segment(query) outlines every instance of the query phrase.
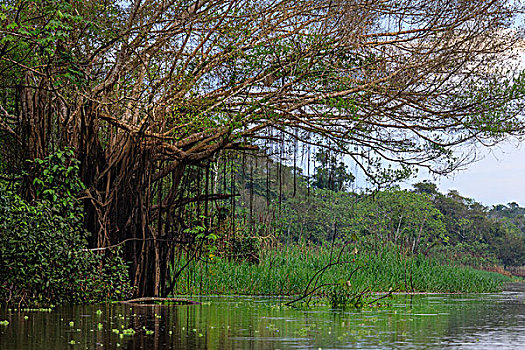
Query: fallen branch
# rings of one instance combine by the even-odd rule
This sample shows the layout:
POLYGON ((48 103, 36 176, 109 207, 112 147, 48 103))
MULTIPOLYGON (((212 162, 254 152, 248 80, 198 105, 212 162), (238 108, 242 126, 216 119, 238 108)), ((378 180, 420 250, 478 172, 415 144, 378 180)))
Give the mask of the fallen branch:
POLYGON ((122 245, 130 241, 147 241, 154 240, 164 242, 171 242, 179 244, 185 244, 190 242, 170 239, 157 239, 152 237, 150 238, 128 238, 116 244, 110 246, 97 248, 86 248, 81 250, 84 251, 99 251, 116 248, 117 247, 122 245))
MULTIPOLYGON (((320 286, 316 287, 310 292, 308 292, 308 290, 313 282, 313 281, 317 279, 329 268, 336 265, 343 264, 354 263, 351 261, 346 261, 342 262, 337 262, 331 263, 325 266, 316 272, 312 277, 308 283, 302 296, 287 303, 285 305, 289 306, 294 303, 303 299, 312 294, 312 292, 318 290, 320 287, 330 285, 334 285, 332 284, 324 284, 320 286)), ((351 276, 360 268, 359 266, 350 274, 349 278, 353 277, 351 276)))
POLYGON ((154 302, 171 302, 178 303, 186 305, 198 305, 202 303, 191 300, 182 298, 174 298, 152 297, 141 297, 135 299, 120 301, 120 303, 125 304, 129 304, 141 306, 170 306, 170 304, 155 304, 154 302), (144 302, 152 302, 154 303, 142 303, 144 302))

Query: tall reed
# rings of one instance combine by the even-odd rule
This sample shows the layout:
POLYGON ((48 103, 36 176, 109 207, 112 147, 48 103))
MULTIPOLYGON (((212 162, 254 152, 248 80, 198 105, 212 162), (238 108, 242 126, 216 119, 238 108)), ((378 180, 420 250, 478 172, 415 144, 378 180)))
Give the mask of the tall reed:
POLYGON ((508 277, 499 274, 462 267, 437 265, 423 255, 407 256, 395 246, 377 248, 372 251, 362 251, 348 247, 333 251, 328 247, 317 247, 297 245, 266 249, 261 252, 259 264, 215 258, 210 262, 196 261, 190 263, 188 268, 180 275, 175 287, 174 294, 207 294, 284 295, 295 295, 303 293, 305 288, 317 271, 338 260, 339 264, 327 268, 311 286, 326 284, 347 284, 356 291, 368 288, 376 292, 387 291, 391 289, 408 292, 464 293, 477 292, 495 292, 501 290, 503 282, 510 281, 508 277))

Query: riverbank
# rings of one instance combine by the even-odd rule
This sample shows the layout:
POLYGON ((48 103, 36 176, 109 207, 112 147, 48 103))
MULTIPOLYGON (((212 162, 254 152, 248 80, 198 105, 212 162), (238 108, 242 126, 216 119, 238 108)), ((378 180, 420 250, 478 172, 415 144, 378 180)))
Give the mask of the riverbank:
POLYGON ((258 264, 230 259, 213 257, 208 261, 191 262, 186 270, 180 275, 174 290, 175 295, 216 295, 229 294, 252 295, 298 295, 303 293, 305 288, 316 273, 324 269, 319 275, 316 285, 343 285, 356 292, 369 288, 373 292, 383 292, 391 290, 413 293, 484 293, 501 291, 504 283, 511 282, 512 278, 497 273, 478 270, 466 267, 439 265, 423 255, 408 257, 394 247, 382 248, 375 251, 362 251, 351 249, 341 251, 327 247, 295 246, 267 249, 260 252, 258 264))

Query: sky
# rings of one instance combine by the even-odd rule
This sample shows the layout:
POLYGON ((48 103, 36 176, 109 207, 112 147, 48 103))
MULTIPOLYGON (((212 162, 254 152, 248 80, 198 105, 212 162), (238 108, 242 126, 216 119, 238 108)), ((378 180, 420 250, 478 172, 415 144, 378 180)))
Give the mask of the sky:
POLYGON ((416 182, 426 179, 436 183, 440 192, 445 194, 452 190, 457 190, 462 196, 471 198, 487 206, 491 206, 497 204, 506 204, 512 202, 516 202, 521 206, 525 206, 525 142, 521 145, 516 141, 501 144, 491 148, 485 148, 481 149, 482 159, 451 175, 435 179, 430 176, 422 174, 417 178, 416 182))

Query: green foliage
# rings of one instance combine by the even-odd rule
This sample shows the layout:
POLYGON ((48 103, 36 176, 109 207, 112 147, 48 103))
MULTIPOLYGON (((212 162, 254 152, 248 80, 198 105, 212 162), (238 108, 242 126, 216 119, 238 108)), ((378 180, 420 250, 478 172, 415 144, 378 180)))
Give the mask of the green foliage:
POLYGON ((259 232, 257 225, 266 227, 265 235, 272 234, 280 241, 286 243, 308 242, 318 244, 336 239, 346 242, 365 241, 377 247, 390 243, 396 245, 406 253, 416 255, 420 253, 447 264, 454 263, 467 266, 486 267, 495 265, 518 266, 525 262, 525 237, 523 233, 523 209, 515 203, 497 206, 490 211, 481 204, 454 191, 444 194, 439 193, 435 184, 429 182, 415 183, 413 192, 394 187, 369 193, 354 193, 343 190, 331 190, 329 185, 323 186, 321 179, 329 176, 330 162, 336 162, 336 157, 330 158, 327 152, 316 155, 320 165, 310 180, 296 169, 272 162, 251 172, 245 171, 237 173, 235 188, 241 188, 240 205, 236 207, 236 220, 251 221, 253 226, 252 232, 259 232), (259 222, 247 216, 251 204, 254 213, 266 213, 266 217, 258 215, 259 222), (268 217, 273 218, 270 225, 268 217), (308 189, 309 183, 314 185, 308 189))
POLYGON ((517 227, 521 232, 525 234, 525 208, 521 207, 515 202, 511 202, 506 205, 502 204, 496 205, 490 209, 489 213, 490 217, 505 222, 509 222, 517 227))
POLYGON ((225 240, 225 248, 224 255, 228 258, 238 261, 248 261, 253 263, 259 261, 260 245, 260 241, 258 237, 253 235, 249 231, 245 230, 239 230, 225 240))
POLYGON ((301 245, 288 245, 276 248, 262 250, 259 264, 218 259, 212 263, 199 261, 192 262, 187 270, 183 272, 177 281, 174 294, 240 294, 263 295, 301 295, 314 274, 338 258, 342 262, 348 262, 330 267, 317 281, 317 286, 326 285, 333 286, 320 289, 320 294, 337 299, 341 303, 351 304, 356 301, 359 294, 363 293, 360 302, 364 303, 368 300, 367 293, 394 290, 410 292, 493 292, 501 290, 502 283, 511 279, 498 274, 461 267, 439 265, 423 255, 408 256, 396 247, 391 245, 376 249, 368 247, 358 248, 357 253, 349 247, 339 256, 338 247, 334 252, 328 247, 316 247, 301 245), (355 273, 350 273, 359 266, 355 273))
MULTIPOLYGON (((443 261, 455 262, 472 266, 485 266, 503 263, 505 265, 521 265, 525 258, 525 243, 523 234, 513 222, 519 223, 519 217, 513 221, 504 215, 505 211, 501 206, 497 206, 491 211, 473 199, 463 197, 457 191, 451 191, 446 195, 439 193, 430 187, 423 184, 416 187, 418 191, 425 190, 432 192, 432 203, 443 215, 442 219, 446 227, 447 237, 446 246, 435 250, 432 255, 443 261)), ((519 211, 511 205, 508 212, 519 211)))
POLYGON ((31 305, 44 305, 66 303, 95 302, 103 300, 127 297, 130 292, 127 267, 117 252, 110 256, 105 256, 87 249, 87 233, 82 226, 82 209, 77 197, 83 186, 78 177, 78 163, 73 159, 71 150, 57 152, 43 160, 35 160, 34 167, 36 199, 33 203, 29 203, 4 184, 0 182, 0 274, 2 278, 0 286, 0 301, 31 305))
POLYGON ((290 198, 283 203, 280 214, 280 219, 281 233, 279 238, 283 241, 288 242, 295 242, 308 241, 320 244, 331 239, 344 237, 350 240, 357 239, 354 233, 356 232, 355 228, 356 220, 355 211, 358 204, 358 199, 356 195, 348 192, 335 192, 328 190, 314 190, 308 198, 300 197, 290 198))
MULTIPOLYGON (((21 63, 28 67, 39 67, 53 63, 60 67, 54 74, 54 83, 58 86, 68 83, 79 86, 85 83, 86 79, 81 65, 70 50, 68 43, 73 39, 77 39, 73 33, 76 27, 82 26, 86 29, 91 29, 92 24, 80 15, 77 7, 81 3, 77 0, 69 1, 53 1, 32 0, 24 2, 18 2, 10 6, 3 6, 4 14, 5 31, 0 36, 0 43, 4 45, 5 53, 13 60, 21 63)), ((8 73, 18 76, 20 68, 15 65, 8 73)))
POLYGON ((442 221, 443 217, 442 213, 435 208, 427 195, 394 189, 376 193, 372 196, 367 196, 358 202, 354 228, 363 236, 378 242, 391 242, 402 247, 408 252, 415 254, 420 252, 427 253, 434 246, 440 243, 447 238, 445 227, 442 221))
POLYGON ((74 150, 67 148, 51 154, 44 159, 36 159, 33 161, 32 178, 32 183, 36 201, 48 203, 53 211, 72 220, 77 220, 82 219, 83 209, 77 196, 86 188, 78 176, 79 170, 79 161, 74 158, 74 150))
POLYGON ((313 176, 312 183, 315 188, 331 190, 337 192, 346 190, 349 184, 353 182, 355 178, 352 174, 347 171, 346 166, 343 161, 338 161, 338 157, 325 150, 320 150, 316 155, 316 160, 319 165, 315 167, 315 172, 313 176))
POLYGON ((474 242, 453 244, 449 244, 437 247, 434 248, 429 255, 437 262, 444 265, 448 264, 452 264, 465 266, 482 267, 497 265, 501 262, 494 254, 490 252, 490 247, 488 244, 477 241, 474 242))

